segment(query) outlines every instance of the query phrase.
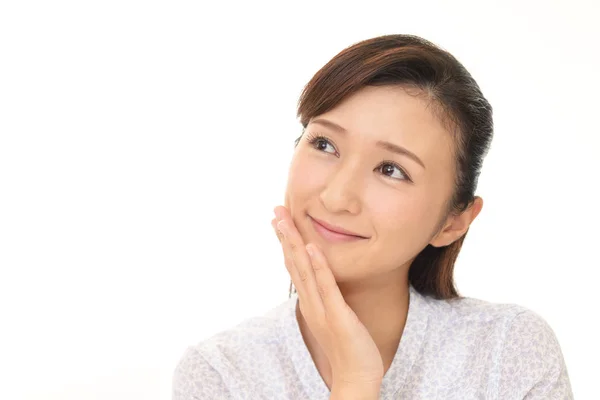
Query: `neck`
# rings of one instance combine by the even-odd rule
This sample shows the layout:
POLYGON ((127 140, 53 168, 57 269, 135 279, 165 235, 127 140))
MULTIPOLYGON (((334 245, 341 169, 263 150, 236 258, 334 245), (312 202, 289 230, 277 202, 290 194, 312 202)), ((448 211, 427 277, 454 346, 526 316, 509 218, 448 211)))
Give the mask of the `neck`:
POLYGON ((346 302, 355 313, 369 332, 380 352, 384 365, 384 371, 388 370, 395 356, 405 325, 408 311, 409 295, 408 278, 407 274, 400 275, 397 270, 387 275, 378 277, 368 282, 357 282, 339 283, 340 290, 346 302))
MULTIPOLYGON (((339 282, 338 286, 346 302, 366 327, 378 348, 382 357, 385 373, 389 369, 397 351, 407 318, 409 298, 408 275, 402 268, 385 275, 372 278, 368 281, 350 282, 339 282)), ((327 377, 328 363, 318 344, 308 328, 306 322, 297 307, 296 313, 300 328, 306 345, 322 375, 327 377)))

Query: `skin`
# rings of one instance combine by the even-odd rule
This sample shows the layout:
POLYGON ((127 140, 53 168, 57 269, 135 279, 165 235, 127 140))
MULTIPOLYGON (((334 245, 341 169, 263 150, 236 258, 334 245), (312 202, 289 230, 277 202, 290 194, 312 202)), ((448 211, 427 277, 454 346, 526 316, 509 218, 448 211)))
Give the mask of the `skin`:
POLYGON ((479 196, 463 214, 448 213, 446 206, 454 190, 455 167, 453 138, 424 94, 413 88, 398 86, 363 87, 328 112, 311 119, 294 153, 290 167, 284 205, 275 208, 276 216, 272 223, 282 244, 286 266, 298 292, 299 304, 296 314, 304 340, 319 372, 334 398, 339 392, 370 393, 377 399, 378 388, 396 353, 406 321, 408 309, 408 270, 412 261, 426 245, 447 246, 464 235, 481 210, 483 202, 479 196), (326 240, 315 230, 310 216, 342 227, 367 238, 347 243, 333 243, 326 240), (421 161, 377 147, 376 141, 387 141, 410 151, 421 161), (344 128, 346 134, 316 120, 329 120, 344 128), (326 137, 311 144, 306 137, 316 134, 326 137), (315 258, 311 259, 306 248, 314 247, 315 258))

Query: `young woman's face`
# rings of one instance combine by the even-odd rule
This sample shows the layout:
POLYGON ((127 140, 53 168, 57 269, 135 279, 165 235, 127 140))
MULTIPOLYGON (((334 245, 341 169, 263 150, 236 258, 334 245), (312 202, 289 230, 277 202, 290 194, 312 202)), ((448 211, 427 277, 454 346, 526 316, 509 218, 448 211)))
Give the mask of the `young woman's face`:
POLYGON ((285 202, 305 243, 315 242, 323 251, 338 282, 362 279, 408 266, 420 251, 434 238, 446 214, 446 205, 453 191, 454 173, 453 144, 450 132, 446 130, 423 97, 399 87, 365 87, 328 112, 311 119, 296 148, 290 167, 285 202), (350 241, 331 240, 321 234, 312 218, 340 227, 364 237, 350 241), (312 143, 308 139, 323 136, 312 143), (389 146, 381 145, 389 141, 389 146))

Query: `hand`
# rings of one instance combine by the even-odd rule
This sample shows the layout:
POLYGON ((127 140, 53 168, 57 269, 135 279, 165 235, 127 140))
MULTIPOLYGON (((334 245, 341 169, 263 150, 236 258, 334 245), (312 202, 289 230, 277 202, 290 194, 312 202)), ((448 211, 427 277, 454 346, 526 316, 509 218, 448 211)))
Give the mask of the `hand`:
POLYGON ((274 209, 277 217, 271 222, 282 245, 286 267, 297 290, 300 310, 310 330, 325 353, 331 367, 333 382, 332 387, 341 388, 376 388, 377 396, 384 373, 383 361, 376 345, 366 328, 345 301, 322 251, 313 243, 305 244, 288 211, 284 206, 279 206, 274 209))

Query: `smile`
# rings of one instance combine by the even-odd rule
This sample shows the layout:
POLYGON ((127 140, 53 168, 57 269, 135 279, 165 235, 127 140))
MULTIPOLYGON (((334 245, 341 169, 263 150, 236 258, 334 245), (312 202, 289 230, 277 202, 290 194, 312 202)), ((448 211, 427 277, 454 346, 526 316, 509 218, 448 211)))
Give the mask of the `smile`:
POLYGON ((324 226, 311 217, 309 216, 313 227, 316 232, 327 241, 336 243, 345 242, 352 242, 366 239, 365 237, 340 233, 329 229, 324 226))

